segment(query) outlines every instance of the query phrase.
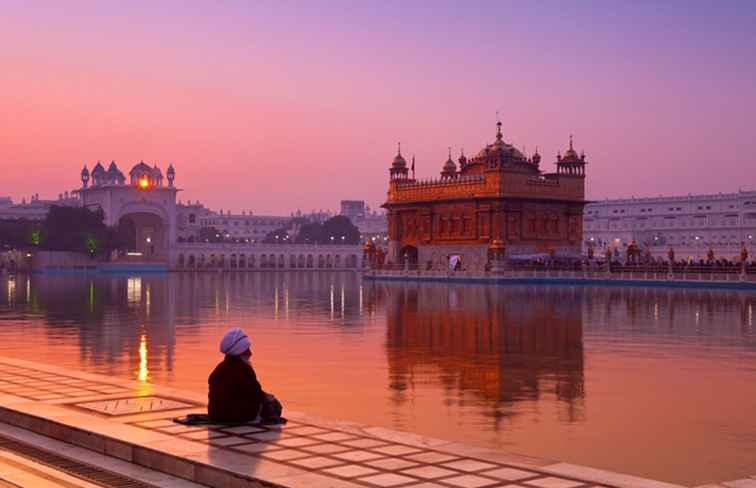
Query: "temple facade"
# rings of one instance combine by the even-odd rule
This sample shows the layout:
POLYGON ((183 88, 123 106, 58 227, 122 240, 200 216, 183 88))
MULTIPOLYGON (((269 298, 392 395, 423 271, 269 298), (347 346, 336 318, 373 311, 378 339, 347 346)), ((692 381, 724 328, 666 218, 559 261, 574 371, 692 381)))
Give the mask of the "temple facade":
POLYGON ((543 172, 540 167, 541 157, 537 150, 530 158, 513 145, 505 142, 498 122, 495 140, 469 159, 462 153, 456 163, 449 154, 438 179, 420 180, 414 179, 414 160, 411 169, 399 150, 390 167, 390 180, 387 200, 383 207, 387 210, 389 239, 387 263, 439 268, 448 266, 451 258, 461 262, 463 269, 483 269, 494 256, 502 260, 525 259, 541 256, 576 257, 580 255, 583 236, 583 208, 585 204, 585 156, 573 150, 572 137, 565 155, 557 154, 555 173, 543 172))

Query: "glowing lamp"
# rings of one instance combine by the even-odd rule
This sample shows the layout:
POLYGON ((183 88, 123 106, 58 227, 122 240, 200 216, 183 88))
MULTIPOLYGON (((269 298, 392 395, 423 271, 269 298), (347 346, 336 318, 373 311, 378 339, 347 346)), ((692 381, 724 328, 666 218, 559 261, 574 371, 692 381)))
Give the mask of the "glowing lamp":
POLYGON ((142 178, 138 180, 138 185, 140 189, 147 189, 149 186, 149 180, 146 178, 142 178))

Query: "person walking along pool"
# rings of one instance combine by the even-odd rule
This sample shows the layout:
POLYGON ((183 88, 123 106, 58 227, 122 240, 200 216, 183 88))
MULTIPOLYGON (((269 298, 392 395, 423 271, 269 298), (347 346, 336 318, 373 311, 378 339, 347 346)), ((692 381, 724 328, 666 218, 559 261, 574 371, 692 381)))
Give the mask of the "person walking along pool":
POLYGON ((220 343, 220 350, 225 356, 209 376, 209 392, 208 415, 213 421, 227 423, 241 423, 259 420, 265 423, 280 423, 286 421, 280 417, 282 409, 280 402, 273 396, 264 392, 251 364, 251 341, 241 328, 234 327, 225 334, 220 343))

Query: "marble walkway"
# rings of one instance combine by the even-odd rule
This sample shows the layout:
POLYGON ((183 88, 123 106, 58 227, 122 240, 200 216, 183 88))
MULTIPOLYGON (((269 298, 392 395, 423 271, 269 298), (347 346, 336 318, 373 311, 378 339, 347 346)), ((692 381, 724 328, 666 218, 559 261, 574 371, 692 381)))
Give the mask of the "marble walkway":
MULTIPOLYGON (((247 486, 313 487, 484 488, 587 488, 592 487, 679 488, 675 485, 586 467, 511 454, 380 428, 316 417, 296 412, 286 412, 290 422, 282 427, 243 426, 185 426, 176 424, 170 419, 187 413, 204 411, 205 395, 137 382, 125 381, 8 358, 0 358, 0 422, 21 428, 160 472, 208 486, 240 487, 247 486)), ((756 488, 742 484, 738 488, 756 488)))

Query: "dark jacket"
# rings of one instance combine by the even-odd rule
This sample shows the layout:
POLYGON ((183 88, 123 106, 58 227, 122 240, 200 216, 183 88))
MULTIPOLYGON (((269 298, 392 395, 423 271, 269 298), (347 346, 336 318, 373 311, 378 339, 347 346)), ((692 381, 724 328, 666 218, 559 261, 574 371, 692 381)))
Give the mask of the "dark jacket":
POLYGON ((255 372, 252 367, 237 356, 226 356, 224 360, 218 364, 209 377, 209 394, 208 413, 211 419, 221 422, 244 422, 254 420, 257 416, 265 396, 260 384, 257 380, 255 372))

